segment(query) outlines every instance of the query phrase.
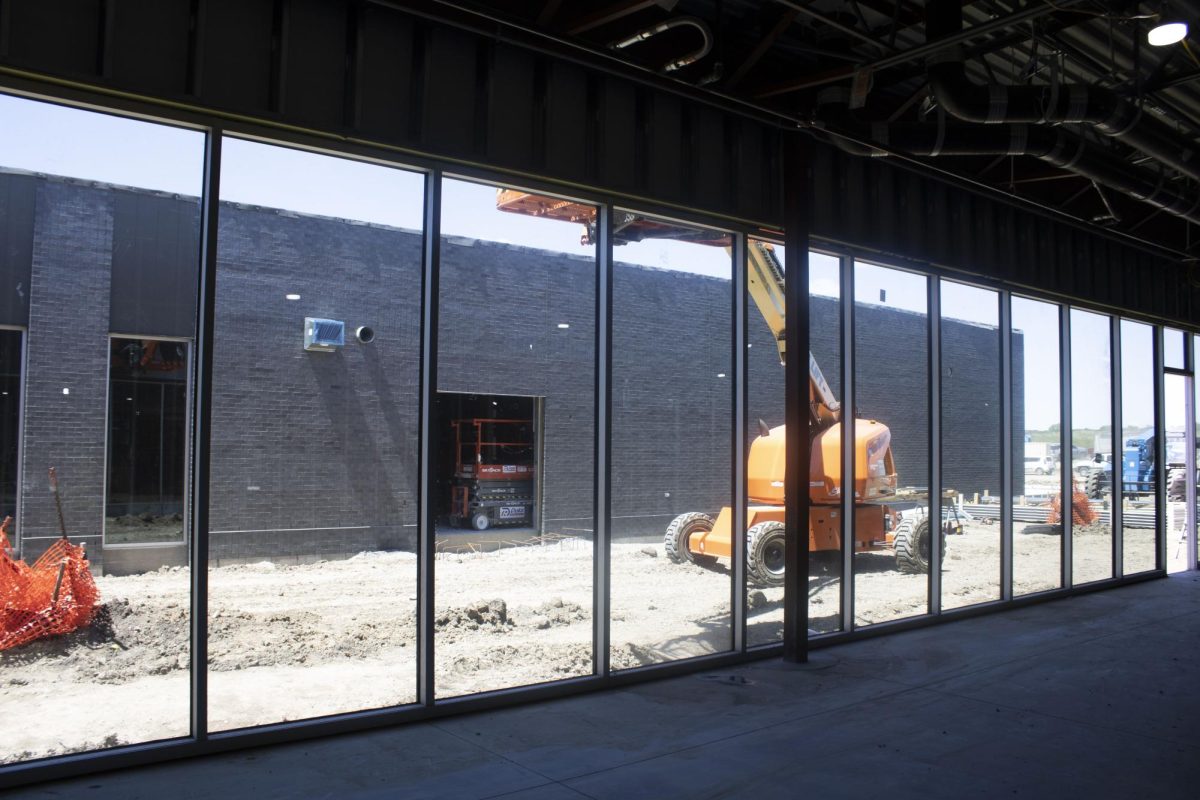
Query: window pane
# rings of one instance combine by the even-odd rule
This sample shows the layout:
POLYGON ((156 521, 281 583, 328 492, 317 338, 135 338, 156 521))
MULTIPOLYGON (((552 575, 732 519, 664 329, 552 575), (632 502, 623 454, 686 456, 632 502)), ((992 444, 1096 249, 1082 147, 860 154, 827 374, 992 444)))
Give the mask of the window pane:
POLYGON ((1164 421, 1166 460, 1165 466, 1167 506, 1166 511, 1166 568, 1170 574, 1188 569, 1188 556, 1186 540, 1189 496, 1187 474, 1187 407, 1190 379, 1186 376, 1167 373, 1164 377, 1164 421))
POLYGON ((1123 539, 1123 572, 1129 574, 1155 569, 1155 540, 1156 499, 1154 473, 1154 407, 1153 330, 1151 326, 1127 320, 1121 320, 1122 471, 1123 539))
POLYGON ((1164 327, 1163 334, 1164 351, 1163 352, 1164 364, 1165 368, 1185 369, 1184 338, 1184 333, 1179 330, 1164 327))
POLYGON ((212 470, 209 560, 209 725, 220 730, 411 702, 415 697, 417 431, 423 182, 420 174, 228 138, 223 143, 213 378, 212 470))
MULTIPOLYGON (((1200 382, 1193 377, 1192 381, 1193 385, 1193 404, 1194 414, 1200 407, 1200 382)), ((1200 464, 1200 436, 1197 436, 1196 449, 1196 459, 1195 464, 1200 464)), ((1196 554, 1198 563, 1200 563, 1200 535, 1196 535, 1196 554)), ((1200 336, 1193 337, 1193 353, 1197 352, 1197 348, 1200 348, 1200 336)), ((1194 514, 1195 524, 1199 533, 1200 531, 1200 514, 1194 514)))
POLYGON ((15 595, 0 600, 0 685, 4 686, 0 728, 0 763, 189 735, 190 581, 184 526, 188 417, 186 366, 174 363, 195 337, 195 322, 203 136, 195 132, 0 95, 0 277, 9 290, 0 305, 0 337, 0 503, 13 560, 0 554, 7 575, 19 574, 15 595), (114 346, 130 333, 143 342, 172 341, 151 357, 113 362, 114 346), (119 535, 105 509, 127 521, 119 535), (50 492, 49 469, 56 469, 59 493, 50 492), (23 630, 49 634, 28 641, 23 630))
POLYGON ((993 291, 942 280, 941 285, 941 405, 942 489, 950 498, 943 510, 943 524, 948 535, 942 566, 942 609, 950 609, 1000 599, 1000 507, 1005 500, 1001 492, 1000 340, 998 294, 993 291))
POLYGON ((856 496, 867 499, 856 507, 854 547, 854 613, 857 626, 927 613, 929 553, 929 375, 927 279, 923 276, 861 262, 854 262, 855 307, 855 462, 871 468, 856 467, 856 496), (899 498, 888 496, 889 480, 904 488, 899 498))
POLYGON ((1111 482, 1112 435, 1111 408, 1110 317, 1072 308, 1071 313, 1072 438, 1073 446, 1072 554, 1073 583, 1078 584, 1112 577, 1111 482))
MULTIPOLYGON (((611 664, 618 669, 731 649, 729 552, 731 544, 732 389, 730 378, 732 319, 732 265, 724 232, 682 225, 626 211, 617 211, 612 296, 612 458, 611 664)), ((758 583, 778 585, 782 511, 759 531, 758 583)))
MULTIPOLYGON (((820 633, 830 632, 842 629, 841 602, 843 563, 842 538, 844 533, 840 511, 841 487, 840 460, 836 465, 822 461, 824 476, 810 476, 811 480, 824 480, 824 486, 838 491, 826 493, 824 488, 810 493, 812 519, 817 523, 810 532, 810 569, 808 593, 809 613, 809 630, 820 633), (811 535, 820 530, 830 535, 811 535)), ((810 344, 812 356, 841 412, 843 402, 841 372, 841 267, 839 258, 823 254, 809 253, 810 344)), ((809 419, 814 433, 827 424, 828 420, 815 422, 809 419)))
MULTIPOLYGON (((746 356, 747 400, 747 527, 753 527, 758 516, 776 513, 783 507, 783 472, 785 448, 785 423, 784 357, 778 337, 784 334, 786 300, 783 277, 785 248, 750 238, 747 251, 747 351, 746 356)), ((749 647, 783 640, 783 585, 763 585, 760 581, 747 580, 747 620, 746 639, 749 647)))
MULTIPOLYGON (((775 513, 783 503, 784 369, 777 338, 784 334, 784 317, 778 313, 783 304, 783 247, 750 239, 747 310, 748 327, 747 358, 749 456, 747 466, 748 502, 747 519, 752 521, 760 514, 775 513)), ((820 366, 835 399, 840 388, 840 310, 837 297, 840 292, 839 259, 823 254, 810 252, 810 334, 813 357, 820 366)), ((826 547, 810 551, 809 602, 809 630, 821 633, 840 630, 841 536, 815 543, 826 547)), ((751 580, 747 586, 747 642, 750 647, 783 640, 783 586, 765 586, 751 580)), ((840 487, 840 479, 836 474, 833 479, 840 487)))
POLYGON ((437 400, 431 425, 437 546, 435 611, 436 695, 448 697, 592 674, 596 258, 594 205, 446 178, 443 182, 437 400))
POLYGON ((1061 449, 1060 335, 1059 306, 1020 297, 1013 297, 1011 322, 1013 443, 1013 595, 1017 596, 1061 587, 1062 547, 1061 528, 1053 517, 1052 502, 1061 491, 1061 449))
POLYGON ((110 342, 107 487, 104 536, 106 545, 183 541, 185 528, 187 456, 189 343, 180 341, 115 337, 110 342))

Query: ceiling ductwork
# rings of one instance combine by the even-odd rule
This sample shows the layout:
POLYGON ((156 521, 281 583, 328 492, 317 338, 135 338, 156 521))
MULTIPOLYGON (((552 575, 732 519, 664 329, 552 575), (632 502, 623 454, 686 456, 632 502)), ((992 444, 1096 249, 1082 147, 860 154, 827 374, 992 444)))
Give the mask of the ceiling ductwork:
POLYGON ((1182 191, 1169 185, 1164 176, 1130 164, 1062 128, 1015 123, 984 125, 945 124, 944 116, 936 123, 912 123, 862 122, 848 110, 846 89, 832 89, 822 93, 815 128, 827 130, 833 143, 844 151, 861 156, 888 156, 892 151, 920 157, 1011 155, 1032 157, 1058 168, 1068 170, 1113 190, 1121 192, 1175 216, 1200 224, 1200 193, 1182 191))
MULTIPOLYGON (((1076 124, 1089 126, 1099 133, 1114 138, 1193 179, 1200 180, 1200 156, 1194 143, 1151 115, 1142 107, 1103 87, 1061 83, 1054 74, 1048 85, 1013 86, 1001 84, 980 84, 968 77, 961 49, 956 46, 936 53, 928 59, 927 68, 930 91, 941 108, 960 120, 988 125, 1019 123, 1039 125, 1076 124)), ((931 43, 960 36, 963 30, 962 0, 927 0, 926 38, 931 43)))
MULTIPOLYGON (((1200 0, 1144 0, 903 0, 822 0, 532 0, 520 3, 491 0, 432 0, 432 5, 499 21, 538 47, 727 111, 787 129, 811 125, 821 89, 841 88, 852 100, 829 112, 828 127, 898 156, 914 155, 908 166, 920 173, 960 181, 1087 222, 1185 257, 1200 257, 1193 207, 1200 194, 1200 51, 1195 37, 1163 48, 1147 45, 1146 33, 1155 22, 1175 14, 1187 20, 1200 19, 1200 0), (887 127, 872 127, 869 119, 890 121, 887 127)), ((661 117, 665 129, 695 136, 697 116, 681 116, 670 103, 644 105, 633 115, 649 126, 661 117)))

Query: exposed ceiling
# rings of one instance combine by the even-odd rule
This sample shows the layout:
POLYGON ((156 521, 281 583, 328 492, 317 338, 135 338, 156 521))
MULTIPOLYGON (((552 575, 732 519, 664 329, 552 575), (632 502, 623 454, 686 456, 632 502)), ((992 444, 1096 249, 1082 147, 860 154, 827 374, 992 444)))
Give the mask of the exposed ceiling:
POLYGON ((960 3, 952 0, 453 0, 451 4, 601 51, 691 85, 811 125, 815 134, 861 154, 915 157, 933 167, 1191 257, 1200 253, 1200 66, 1200 44, 1148 45, 1145 32, 1164 14, 1200 23, 1200 5, 1194 0, 1163 2, 1104 2, 1100 0, 984 0, 960 3), (950 42, 961 48, 960 83, 931 77, 930 65, 945 61, 950 42), (973 102, 982 117, 974 121, 961 116, 973 102))

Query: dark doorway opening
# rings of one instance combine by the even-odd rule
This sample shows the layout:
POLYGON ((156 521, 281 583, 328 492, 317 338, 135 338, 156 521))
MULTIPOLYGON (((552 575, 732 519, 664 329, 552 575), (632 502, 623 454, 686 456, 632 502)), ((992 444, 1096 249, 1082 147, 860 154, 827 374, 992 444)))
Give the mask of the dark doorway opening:
POLYGON ((541 398, 517 396, 439 392, 433 420, 434 458, 434 511, 438 529, 483 531, 495 528, 537 529, 540 524, 541 398))

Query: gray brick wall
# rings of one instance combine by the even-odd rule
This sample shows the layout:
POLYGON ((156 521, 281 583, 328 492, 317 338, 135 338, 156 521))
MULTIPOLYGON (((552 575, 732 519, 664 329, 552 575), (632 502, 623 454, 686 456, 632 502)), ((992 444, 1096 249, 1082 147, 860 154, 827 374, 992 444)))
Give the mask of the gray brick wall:
MULTIPOLYGON (((223 204, 217 296, 211 525, 213 561, 266 557, 319 558, 378 548, 412 548, 415 542, 420 236, 409 231, 223 204), (369 346, 352 341, 336 353, 307 353, 301 348, 304 316, 327 317, 374 328, 378 336, 369 346)), ((730 361, 730 283, 702 276, 617 264, 614 277, 613 432, 613 511, 616 536, 657 535, 672 515, 694 509, 714 511, 729 500, 730 408, 730 361)), ((592 261, 503 244, 449 238, 443 245, 439 390, 545 397, 545 518, 549 530, 585 529, 592 514, 595 273, 592 261)), ((68 526, 97 545, 104 488, 105 399, 114 189, 43 180, 39 184, 31 286, 22 525, 27 555, 35 555, 57 530, 44 470, 53 462, 62 473, 68 526)), ((902 484, 927 483, 924 317, 873 305, 858 309, 858 413, 889 424, 902 484)), ((996 331, 951 321, 944 326, 944 385, 956 401, 945 412, 945 424, 971 433, 945 450, 947 480, 965 491, 998 490, 998 418, 989 411, 995 390, 996 331)), ((758 417, 775 426, 783 421, 783 372, 767 327, 749 310, 750 435, 758 417)), ((837 393, 837 301, 816 296, 812 302, 813 350, 837 393)), ((196 270, 184 247, 177 270, 196 270)))
POLYGON ((47 181, 38 185, 31 273, 21 478, 22 504, 18 529, 26 557, 36 556, 58 536, 58 522, 47 478, 48 467, 56 466, 61 480, 64 519, 74 541, 86 541, 90 559, 99 567, 102 563, 100 539, 105 483, 105 439, 109 300, 113 191, 47 181))
POLYGON ((378 548, 412 548, 414 540, 416 477, 416 407, 418 396, 420 238, 413 233, 332 219, 305 217, 225 204, 219 233, 212 467, 211 552, 213 558, 255 558, 276 555, 336 555, 378 548), (347 325, 347 346, 332 353, 303 351, 304 317, 340 319, 347 325), (353 339, 353 330, 362 324, 376 329, 376 340, 364 345, 353 339), (298 301, 285 300, 287 292, 301 295, 298 301))

